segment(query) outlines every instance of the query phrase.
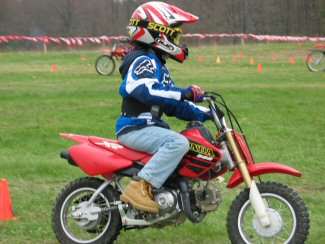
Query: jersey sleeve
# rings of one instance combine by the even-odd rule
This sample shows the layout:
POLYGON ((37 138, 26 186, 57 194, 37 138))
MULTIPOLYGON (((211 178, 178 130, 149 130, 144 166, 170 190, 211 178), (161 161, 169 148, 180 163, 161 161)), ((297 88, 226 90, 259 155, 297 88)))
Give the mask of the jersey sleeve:
POLYGON ((164 113, 168 116, 174 116, 179 119, 187 121, 199 120, 199 121, 203 122, 209 119, 210 119, 210 117, 209 113, 210 109, 206 108, 207 107, 198 106, 191 102, 187 101, 182 101, 175 104, 169 104, 171 105, 165 107, 164 109, 164 113))

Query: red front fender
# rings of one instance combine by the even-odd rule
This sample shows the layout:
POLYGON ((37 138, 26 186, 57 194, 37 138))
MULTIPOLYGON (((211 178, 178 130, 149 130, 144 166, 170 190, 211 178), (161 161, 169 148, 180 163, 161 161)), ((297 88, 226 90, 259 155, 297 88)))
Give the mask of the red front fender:
MULTIPOLYGON (((295 169, 288 166, 277 163, 265 162, 262 163, 246 165, 251 176, 257 176, 270 173, 279 173, 286 174, 298 177, 299 177, 303 174, 301 172, 295 169)), ((237 186, 243 182, 243 179, 241 173, 238 169, 236 169, 229 181, 227 185, 228 188, 233 188, 237 186)))

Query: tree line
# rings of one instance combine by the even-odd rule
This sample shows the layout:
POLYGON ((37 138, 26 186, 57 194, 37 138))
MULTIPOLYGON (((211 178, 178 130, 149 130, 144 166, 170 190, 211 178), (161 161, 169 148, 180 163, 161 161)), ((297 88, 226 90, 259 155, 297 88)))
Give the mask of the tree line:
MULTIPOLYGON (((215 0, 167 0, 163 2, 173 4, 200 17, 200 22, 184 26, 187 33, 243 33, 279 35, 320 36, 325 36, 325 0, 215 0)), ((0 0, 0 35, 53 36, 59 37, 88 36, 98 36, 105 35, 109 36, 126 35, 126 27, 132 13, 138 6, 147 1, 138 0, 42 0, 0 0)))

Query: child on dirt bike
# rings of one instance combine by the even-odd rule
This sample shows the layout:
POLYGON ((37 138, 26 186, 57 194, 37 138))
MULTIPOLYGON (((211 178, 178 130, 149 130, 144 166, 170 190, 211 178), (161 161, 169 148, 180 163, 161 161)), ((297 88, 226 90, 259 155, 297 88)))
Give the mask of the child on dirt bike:
POLYGON ((132 15, 127 28, 134 50, 127 55, 120 67, 120 71, 123 81, 120 87, 120 94, 123 98, 121 115, 118 119, 116 126, 117 139, 124 145, 133 149, 153 154, 152 158, 126 188, 120 199, 125 202, 140 210, 154 213, 158 213, 158 203, 152 199, 152 186, 159 189, 169 176, 176 168, 182 158, 189 149, 189 142, 184 136, 171 130, 168 124, 161 119, 163 113, 169 116, 173 116, 186 121, 198 120, 202 122, 210 118, 208 109, 196 105, 193 103, 202 102, 204 97, 204 92, 200 87, 193 85, 186 88, 180 88, 175 85, 165 64, 168 57, 182 63, 188 55, 188 49, 179 47, 179 39, 182 32, 180 26, 184 23, 196 22, 199 18, 174 6, 161 2, 148 2, 138 7, 132 15))

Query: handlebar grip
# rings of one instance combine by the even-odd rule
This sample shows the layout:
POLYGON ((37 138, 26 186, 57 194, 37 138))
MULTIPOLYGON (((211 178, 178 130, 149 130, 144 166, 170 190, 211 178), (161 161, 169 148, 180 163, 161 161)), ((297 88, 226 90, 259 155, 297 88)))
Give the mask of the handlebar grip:
POLYGON ((189 100, 193 98, 193 92, 190 90, 189 90, 185 93, 184 97, 189 100))

